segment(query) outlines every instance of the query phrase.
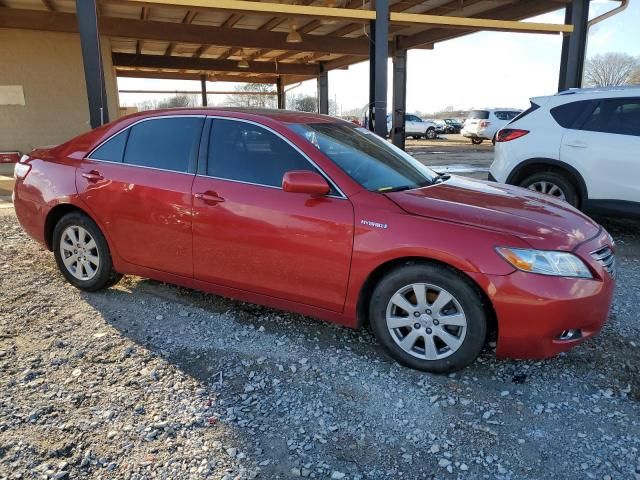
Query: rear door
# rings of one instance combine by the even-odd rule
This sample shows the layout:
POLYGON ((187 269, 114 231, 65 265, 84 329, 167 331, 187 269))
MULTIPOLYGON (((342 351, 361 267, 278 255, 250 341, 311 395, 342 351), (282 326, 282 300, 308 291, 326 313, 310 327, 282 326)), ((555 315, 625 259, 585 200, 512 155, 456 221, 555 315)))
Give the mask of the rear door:
POLYGON ((489 111, 485 110, 472 110, 469 115, 464 125, 465 130, 470 133, 477 134, 480 127, 480 122, 489 119, 489 111))
POLYGON ((277 133, 256 123, 237 119, 215 118, 211 120, 205 169, 197 175, 193 187, 194 222, 193 235, 195 277, 200 280, 335 311, 342 311, 346 295, 353 243, 353 209, 350 201, 334 188, 331 194, 320 197, 283 191, 281 187, 284 173, 293 170, 319 171, 293 144, 277 133))
POLYGON ((640 202, 640 97, 607 99, 599 102, 586 117, 579 126, 567 130, 562 140, 560 159, 572 165, 581 173, 587 184, 588 195, 590 199, 608 199, 640 202))
POLYGON ((146 119, 124 130, 93 151, 81 164, 77 172, 76 182, 80 196, 105 229, 117 253, 126 261, 133 264, 184 276, 193 276, 191 188, 195 174, 195 166, 204 117, 192 116, 173 116, 146 119))

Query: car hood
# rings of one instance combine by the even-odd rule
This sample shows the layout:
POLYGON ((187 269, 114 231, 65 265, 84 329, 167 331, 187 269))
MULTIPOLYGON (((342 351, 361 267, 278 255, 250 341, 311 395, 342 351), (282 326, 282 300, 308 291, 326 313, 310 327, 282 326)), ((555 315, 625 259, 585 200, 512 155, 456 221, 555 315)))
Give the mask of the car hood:
POLYGON ((539 193, 513 186, 452 176, 448 180, 442 183, 418 189, 388 193, 386 196, 408 213, 416 215, 488 229, 517 236, 530 244, 533 248, 555 250, 570 250, 597 235, 600 229, 598 224, 565 202, 539 193))

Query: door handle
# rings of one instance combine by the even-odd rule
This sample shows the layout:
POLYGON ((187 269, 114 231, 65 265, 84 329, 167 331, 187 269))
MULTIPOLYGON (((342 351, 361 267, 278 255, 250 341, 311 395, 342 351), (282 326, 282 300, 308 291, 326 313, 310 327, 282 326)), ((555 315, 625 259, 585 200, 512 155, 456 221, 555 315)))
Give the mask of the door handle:
POLYGON ((104 179, 104 177, 98 172, 94 170, 91 171, 82 173, 81 175, 90 182, 94 183, 104 179))
POLYGON ((586 142, 580 141, 575 141, 571 142, 567 142, 567 146, 578 148, 587 148, 588 146, 586 142))
POLYGON ((215 204, 220 203, 225 201, 225 199, 221 197, 215 192, 207 191, 208 192, 196 193, 194 194, 195 198, 203 201, 208 204, 215 204))

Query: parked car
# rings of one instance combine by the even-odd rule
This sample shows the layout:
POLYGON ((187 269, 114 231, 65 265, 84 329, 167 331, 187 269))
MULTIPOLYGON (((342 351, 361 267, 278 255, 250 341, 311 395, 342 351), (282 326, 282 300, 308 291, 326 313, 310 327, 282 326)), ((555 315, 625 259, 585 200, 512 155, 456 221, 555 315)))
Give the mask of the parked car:
POLYGON ((443 119, 446 124, 446 133, 451 134, 459 134, 463 127, 463 124, 458 121, 459 120, 452 119, 446 118, 448 119, 443 119))
POLYGON ((503 108, 498 109, 472 110, 465 122, 461 132, 463 136, 469 138, 473 144, 480 144, 485 140, 491 140, 495 142, 495 136, 497 132, 523 111, 523 110, 503 108))
POLYGON ((502 182, 518 185, 565 200, 576 207, 591 211, 640 216, 640 86, 629 88, 612 88, 569 90, 552 96, 531 98, 531 107, 498 133, 495 158, 490 170, 492 178, 502 182))
MULTIPOLYGON (((410 114, 405 114, 405 137, 412 137, 416 139, 422 138, 433 139, 437 137, 437 126, 433 121, 421 119, 420 117, 410 114)), ((387 114, 387 128, 388 132, 391 132, 392 126, 392 116, 387 114)))
POLYGON ((436 134, 439 134, 438 135, 447 133, 447 125, 445 121, 443 120, 435 119, 437 120, 432 120, 436 127, 436 134))
POLYGON ((517 187, 437 174, 412 157, 365 129, 335 118, 298 112, 198 108, 147 112, 125 117, 50 149, 35 150, 15 165, 15 211, 24 231, 52 251, 61 274, 75 287, 92 292, 113 285, 128 273, 317 317, 353 328, 368 324, 390 355, 403 365, 434 372, 449 372, 473 363, 490 335, 497 335, 498 357, 545 358, 569 349, 598 332, 607 318, 614 287, 613 241, 603 228, 565 202, 517 187))

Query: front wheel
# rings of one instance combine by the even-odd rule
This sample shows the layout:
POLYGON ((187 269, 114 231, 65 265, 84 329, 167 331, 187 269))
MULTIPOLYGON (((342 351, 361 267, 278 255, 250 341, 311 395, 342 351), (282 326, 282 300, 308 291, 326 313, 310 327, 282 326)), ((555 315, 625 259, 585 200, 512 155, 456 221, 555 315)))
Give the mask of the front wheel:
POLYGON ((474 138, 476 137, 472 138, 471 139, 472 144, 477 145, 481 145, 479 144, 483 143, 484 138, 474 138))
POLYGON ((408 263, 387 274, 376 287, 370 301, 370 322, 377 339, 396 361, 411 368, 436 373, 446 373, 464 368, 475 360, 484 346, 487 330, 487 319, 482 299, 470 281, 454 270, 444 266, 426 264, 408 263))
POLYGON ((431 140, 435 139, 437 135, 435 129, 432 127, 428 129, 425 134, 426 138, 431 140))
POLYGON ((541 193, 555 197, 568 203, 575 207, 578 207, 578 195, 576 189, 566 177, 560 174, 553 172, 541 172, 529 176, 520 182, 519 186, 541 193))
POLYGON ((56 224, 53 234, 53 249, 57 265, 63 275, 69 283, 82 290, 94 291, 111 286, 118 282, 122 276, 113 269, 111 257, 106 239, 94 221, 84 214, 79 212, 73 212, 66 215, 56 224))

